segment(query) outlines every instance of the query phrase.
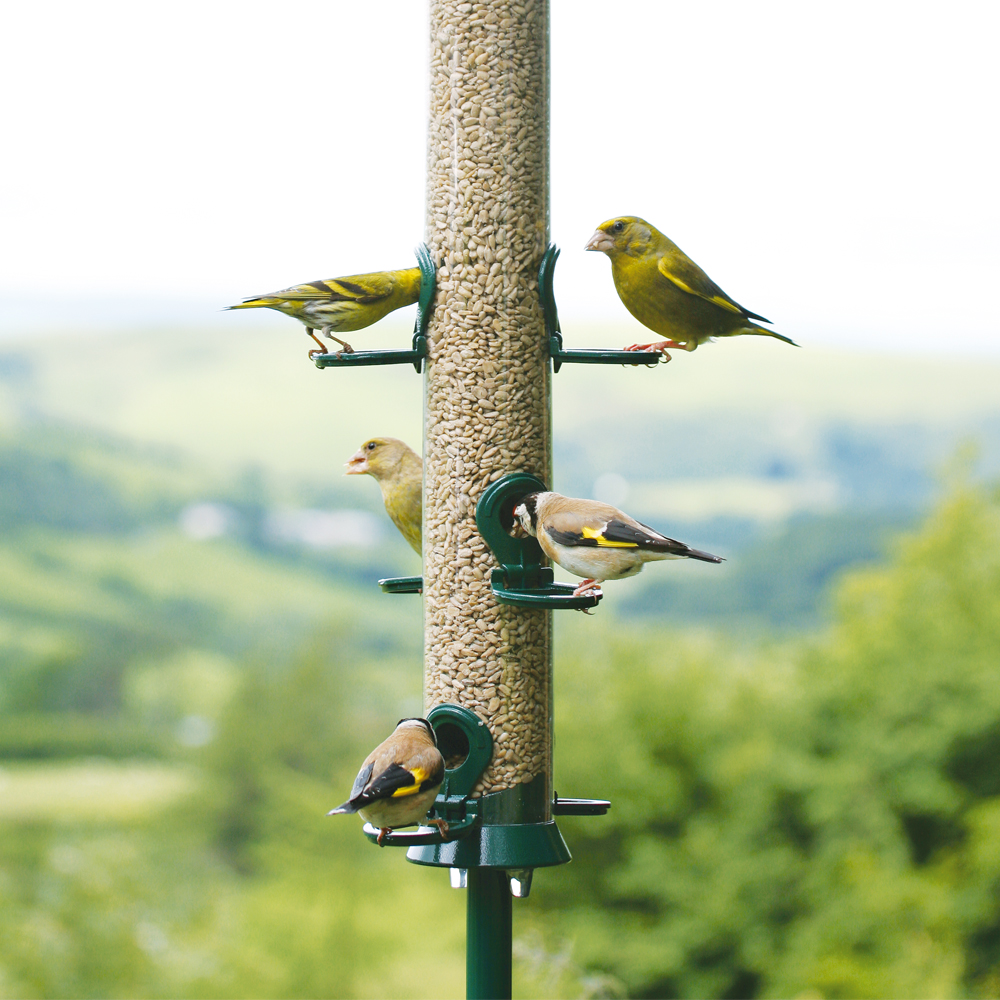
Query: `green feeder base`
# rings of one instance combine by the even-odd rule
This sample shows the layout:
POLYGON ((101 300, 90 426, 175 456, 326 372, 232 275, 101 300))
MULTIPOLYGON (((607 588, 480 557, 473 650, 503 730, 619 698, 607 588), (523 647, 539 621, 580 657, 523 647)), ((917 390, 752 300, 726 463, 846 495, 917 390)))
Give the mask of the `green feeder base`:
POLYGON ((571 860, 571 854, 554 820, 549 822, 512 825, 485 825, 462 839, 433 844, 411 846, 407 853, 407 861, 421 865, 462 869, 485 868, 512 869, 527 869, 565 864, 571 860))

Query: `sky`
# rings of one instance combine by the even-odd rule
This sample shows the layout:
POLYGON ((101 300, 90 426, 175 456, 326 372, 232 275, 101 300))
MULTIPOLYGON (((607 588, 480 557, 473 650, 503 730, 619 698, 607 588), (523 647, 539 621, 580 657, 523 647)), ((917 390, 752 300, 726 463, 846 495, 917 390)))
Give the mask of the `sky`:
MULTIPOLYGON (((555 284, 568 347, 575 323, 638 328, 616 297, 606 257, 581 250, 596 224, 614 215, 640 214, 670 236, 735 299, 774 320, 776 329, 805 344, 927 353, 1000 355, 995 289, 1000 259, 994 234, 1000 222, 996 39, 1000 8, 995 2, 705 2, 552 0, 551 238, 563 248, 555 284)), ((422 234, 427 82, 426 4, 418 0, 259 3, 180 0, 168 5, 99 0, 85 4, 42 1, 8 7, 0 72, 5 152, 0 163, 0 332, 7 335, 187 323, 235 337, 249 325, 293 320, 218 310, 244 297, 312 279, 408 265, 422 234)))

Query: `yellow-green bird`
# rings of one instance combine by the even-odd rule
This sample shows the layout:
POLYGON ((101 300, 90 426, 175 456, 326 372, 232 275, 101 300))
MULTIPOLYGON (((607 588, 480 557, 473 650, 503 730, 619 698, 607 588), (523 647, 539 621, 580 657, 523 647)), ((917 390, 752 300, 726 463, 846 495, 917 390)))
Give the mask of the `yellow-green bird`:
MULTIPOLYGON (((297 319, 305 325, 307 334, 319 345, 322 354, 327 352, 327 347, 313 333, 317 328, 324 336, 342 346, 344 352, 353 353, 352 346, 333 334, 360 330, 373 324, 391 312, 418 301, 421 281, 420 268, 412 267, 399 270, 378 272, 310 282, 264 295, 249 298, 226 309, 271 308, 297 319)), ((310 356, 317 352, 310 349, 310 356)))
POLYGON ((376 437, 366 441, 347 462, 347 475, 366 474, 373 476, 380 486, 386 511, 406 540, 419 555, 422 550, 422 481, 423 477, 422 458, 401 440, 389 437, 376 437))
POLYGON ((797 347, 792 340, 754 322, 771 323, 768 319, 745 308, 730 297, 672 241, 643 219, 629 215, 610 219, 599 226, 584 248, 604 252, 610 257, 616 290, 626 307, 639 322, 666 339, 656 343, 630 345, 626 351, 662 351, 668 361, 667 348, 694 351, 698 345, 713 338, 746 335, 770 336, 797 347))

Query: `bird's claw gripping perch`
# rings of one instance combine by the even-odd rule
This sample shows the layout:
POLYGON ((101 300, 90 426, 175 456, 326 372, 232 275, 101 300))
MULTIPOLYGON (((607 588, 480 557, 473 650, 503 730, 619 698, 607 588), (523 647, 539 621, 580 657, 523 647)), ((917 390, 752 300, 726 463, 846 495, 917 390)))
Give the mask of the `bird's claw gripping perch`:
POLYGON ((449 825, 447 821, 443 819, 433 819, 428 821, 428 824, 437 827, 443 840, 447 840, 449 833, 449 825))
POLYGON ((658 352, 662 354, 664 363, 671 361, 671 356, 667 350, 668 348, 675 349, 686 350, 686 347, 673 341, 662 341, 658 342, 643 344, 632 344, 624 349, 629 352, 658 352))
POLYGON ((306 330, 307 334, 318 346, 320 350, 309 349, 308 356, 311 361, 315 356, 327 353, 327 347, 315 335, 312 329, 308 328, 306 330))

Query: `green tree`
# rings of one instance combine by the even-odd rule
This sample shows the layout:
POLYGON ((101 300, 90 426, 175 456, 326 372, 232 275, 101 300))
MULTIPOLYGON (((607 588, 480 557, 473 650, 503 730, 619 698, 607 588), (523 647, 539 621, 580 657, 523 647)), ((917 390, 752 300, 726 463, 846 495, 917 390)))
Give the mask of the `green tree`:
POLYGON ((888 565, 847 575, 838 591, 836 620, 828 634, 806 645, 762 648, 753 657, 716 644, 645 634, 610 640, 603 655, 592 647, 565 664, 558 721, 557 781, 564 794, 607 794, 615 804, 607 819, 564 823, 577 863, 551 875, 552 891, 538 894, 535 909, 563 909, 562 931, 576 937, 576 960, 623 979, 633 996, 786 996, 811 992, 826 997, 993 995, 1000 980, 1000 851, 995 847, 1000 815, 1000 505, 996 494, 962 489, 936 509, 916 534, 902 540, 888 565))

